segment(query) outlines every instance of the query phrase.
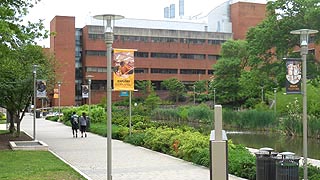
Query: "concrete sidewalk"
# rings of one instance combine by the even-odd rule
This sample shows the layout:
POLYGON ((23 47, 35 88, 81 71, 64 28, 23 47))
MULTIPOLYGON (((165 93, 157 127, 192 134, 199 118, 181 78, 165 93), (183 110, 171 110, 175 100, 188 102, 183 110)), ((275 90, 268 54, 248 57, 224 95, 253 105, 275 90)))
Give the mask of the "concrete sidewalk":
MULTIPOLYGON (((112 179, 115 180, 209 180, 210 174, 208 169, 161 153, 156 152, 140 147, 135 146, 116 140, 112 140, 112 179)), ((72 135, 71 128, 60 123, 56 122, 48 121, 42 118, 36 118, 36 139, 46 143, 51 151, 83 175, 88 179, 97 180, 106 180, 106 138, 88 132, 88 138, 73 138, 72 135)), ((22 121, 22 129, 30 135, 33 136, 33 116, 27 114, 22 121)), ((230 180, 240 180, 243 179, 231 175, 229 177, 230 180)))

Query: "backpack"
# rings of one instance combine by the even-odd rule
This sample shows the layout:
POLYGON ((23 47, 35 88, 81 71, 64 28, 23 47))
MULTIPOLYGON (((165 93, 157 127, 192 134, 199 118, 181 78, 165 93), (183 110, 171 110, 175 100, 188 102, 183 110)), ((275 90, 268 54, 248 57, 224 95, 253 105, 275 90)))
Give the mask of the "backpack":
POLYGON ((78 121, 78 117, 75 113, 73 116, 72 114, 71 121, 72 119, 72 124, 78 125, 76 124, 80 123, 78 121))

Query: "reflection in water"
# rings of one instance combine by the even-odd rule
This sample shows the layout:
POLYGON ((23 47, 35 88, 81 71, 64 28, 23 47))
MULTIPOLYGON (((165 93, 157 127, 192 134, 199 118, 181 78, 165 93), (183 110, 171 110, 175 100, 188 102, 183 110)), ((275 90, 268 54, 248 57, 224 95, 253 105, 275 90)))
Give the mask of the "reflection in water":
MULTIPOLYGON (((303 156, 303 138, 301 137, 292 137, 282 136, 278 134, 273 133, 271 134, 267 134, 249 133, 247 132, 243 133, 227 132, 227 137, 232 140, 235 144, 241 144, 247 147, 258 149, 259 149, 263 147, 268 147, 272 148, 277 152, 283 152, 287 151, 292 152, 299 156, 303 156)), ((316 159, 320 159, 320 139, 310 139, 309 137, 308 142, 308 157, 311 158, 316 159)))

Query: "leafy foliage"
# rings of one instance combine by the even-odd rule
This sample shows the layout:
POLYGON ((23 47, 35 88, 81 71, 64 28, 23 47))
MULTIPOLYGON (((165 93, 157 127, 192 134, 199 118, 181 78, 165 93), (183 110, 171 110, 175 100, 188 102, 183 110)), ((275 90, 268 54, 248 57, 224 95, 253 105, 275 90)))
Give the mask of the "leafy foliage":
POLYGON ((161 84, 163 86, 169 91, 171 96, 175 99, 175 102, 177 102, 179 101, 179 97, 181 96, 185 93, 186 89, 183 83, 182 82, 175 78, 172 78, 164 80, 161 84))

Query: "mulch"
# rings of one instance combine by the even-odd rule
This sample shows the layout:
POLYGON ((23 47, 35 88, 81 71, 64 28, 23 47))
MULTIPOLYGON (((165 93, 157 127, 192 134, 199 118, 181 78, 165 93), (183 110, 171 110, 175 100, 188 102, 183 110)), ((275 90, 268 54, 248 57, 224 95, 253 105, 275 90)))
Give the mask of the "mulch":
POLYGON ((9 143, 9 141, 30 141, 33 139, 25 133, 23 132, 21 132, 19 137, 14 137, 14 135, 9 133, 4 134, 0 134, 0 150, 11 150, 9 143))

